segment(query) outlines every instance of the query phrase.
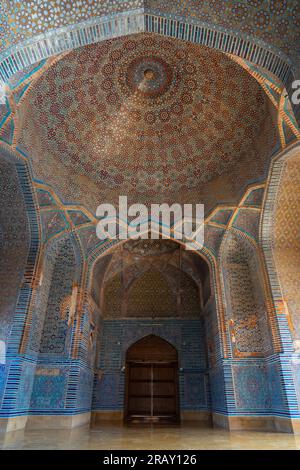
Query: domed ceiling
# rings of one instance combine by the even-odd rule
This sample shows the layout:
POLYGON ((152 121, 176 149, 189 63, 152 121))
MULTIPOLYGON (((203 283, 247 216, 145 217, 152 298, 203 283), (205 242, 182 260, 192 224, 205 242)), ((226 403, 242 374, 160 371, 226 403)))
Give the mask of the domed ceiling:
POLYGON ((27 94, 20 107, 19 147, 29 155, 33 162, 34 173, 37 178, 52 186, 65 201, 83 204, 93 212, 101 202, 117 202, 119 195, 127 195, 130 202, 150 203, 157 202, 202 202, 211 207, 218 202, 235 202, 246 184, 265 177, 269 159, 277 141, 276 129, 268 99, 256 80, 226 55, 207 48, 143 33, 80 48, 64 56, 45 72, 27 94))

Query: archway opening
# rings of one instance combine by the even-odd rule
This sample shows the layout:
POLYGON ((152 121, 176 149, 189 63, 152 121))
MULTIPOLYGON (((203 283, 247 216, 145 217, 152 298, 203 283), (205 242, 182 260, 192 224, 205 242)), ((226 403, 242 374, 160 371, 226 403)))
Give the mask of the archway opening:
POLYGON ((167 422, 179 422, 180 418, 179 407, 178 359, 178 354, 176 349, 169 343, 165 340, 155 335, 149 335, 136 342, 127 350, 126 359, 126 376, 125 403, 124 405, 125 413, 124 417, 127 422, 151 422, 156 423, 167 422))
POLYGON ((98 424, 104 420, 114 420, 129 422, 175 422, 193 420, 210 422, 212 409, 211 383, 220 372, 217 368, 217 356, 220 346, 220 339, 214 287, 208 261, 197 253, 186 250, 179 243, 172 240, 129 240, 115 247, 95 262, 89 291, 93 304, 97 306, 98 321, 94 314, 95 332, 94 384, 92 406, 92 424, 98 424))

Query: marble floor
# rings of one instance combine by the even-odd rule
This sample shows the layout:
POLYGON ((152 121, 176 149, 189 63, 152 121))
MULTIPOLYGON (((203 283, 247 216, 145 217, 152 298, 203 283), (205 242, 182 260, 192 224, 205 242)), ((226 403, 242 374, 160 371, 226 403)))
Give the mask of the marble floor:
POLYGON ((129 427, 118 424, 111 424, 107 423, 95 428, 82 427, 71 430, 47 430, 41 431, 33 430, 12 432, 0 435, 0 449, 51 449, 114 450, 118 449, 135 450, 177 450, 181 449, 190 450, 220 450, 224 449, 235 450, 251 449, 278 450, 284 449, 289 450, 300 449, 300 436, 286 434, 259 432, 231 432, 221 429, 213 429, 194 423, 177 426, 138 425, 129 427))

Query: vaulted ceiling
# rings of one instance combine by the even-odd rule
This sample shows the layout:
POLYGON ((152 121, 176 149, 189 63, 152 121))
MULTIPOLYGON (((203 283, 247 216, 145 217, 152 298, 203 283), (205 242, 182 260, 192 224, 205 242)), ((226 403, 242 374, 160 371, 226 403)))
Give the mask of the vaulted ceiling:
POLYGON ((265 181, 272 156, 299 137, 299 107, 292 108, 289 98, 299 65, 299 0, 245 0, 241 1, 217 0, 133 0, 125 1, 39 0, 23 2, 13 0, 1 2, 0 17, 0 143, 8 144, 16 152, 30 160, 34 177, 39 183, 49 185, 64 203, 83 205, 93 213, 101 202, 117 202, 119 195, 128 195, 130 203, 179 202, 203 202, 207 212, 220 203, 236 204, 249 184, 265 181))
POLYGON ((117 202, 119 195, 127 195, 130 202, 204 202, 210 207, 219 202, 220 194, 227 203, 237 201, 243 188, 250 182, 264 178, 270 157, 277 143, 277 132, 269 99, 256 80, 226 55, 205 47, 159 36, 142 33, 80 48, 65 55, 48 69, 28 92, 19 107, 18 147, 31 157, 36 177, 53 187, 63 200, 83 204, 93 212, 100 202, 117 202))
POLYGON ((211 296, 210 285, 209 269, 204 259, 194 253, 185 250, 175 242, 168 240, 130 240, 110 251, 110 254, 99 259, 94 270, 92 293, 94 302, 98 304, 104 316, 113 317, 132 316, 136 317, 145 316, 155 317, 166 316, 194 316, 198 317, 201 310, 211 296))

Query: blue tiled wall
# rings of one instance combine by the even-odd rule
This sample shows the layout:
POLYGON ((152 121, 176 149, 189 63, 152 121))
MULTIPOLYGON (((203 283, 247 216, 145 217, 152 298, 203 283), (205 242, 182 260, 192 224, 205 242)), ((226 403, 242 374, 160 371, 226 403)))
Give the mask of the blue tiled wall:
POLYGON ((145 320, 124 320, 104 321, 102 330, 101 343, 94 385, 93 404, 93 410, 119 410, 124 408, 124 392, 125 374, 121 370, 126 360, 126 352, 129 346, 141 338, 150 334, 154 334, 163 338, 175 346, 178 352, 180 372, 179 379, 181 410, 204 410, 210 407, 210 394, 209 390, 205 339, 203 322, 199 320, 160 319, 159 321, 145 320))

